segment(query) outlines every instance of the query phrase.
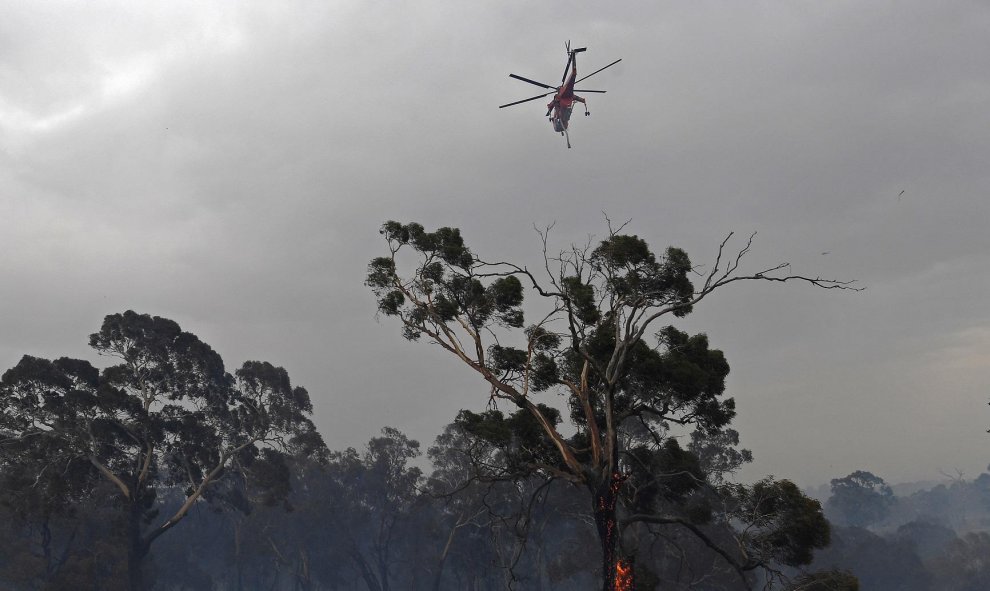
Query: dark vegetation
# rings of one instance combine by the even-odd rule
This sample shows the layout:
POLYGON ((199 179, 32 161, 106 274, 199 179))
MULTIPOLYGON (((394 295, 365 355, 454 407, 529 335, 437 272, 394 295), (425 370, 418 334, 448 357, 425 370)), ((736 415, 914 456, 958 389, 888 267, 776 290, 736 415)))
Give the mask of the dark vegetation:
POLYGON ((816 554, 812 567, 820 568, 840 567, 855 575, 864 589, 919 591, 971 591, 990 588, 990 488, 990 474, 985 473, 972 480, 964 480, 961 475, 949 481, 899 496, 880 478, 869 472, 858 471, 846 477, 832 480, 831 495, 825 505, 826 514, 832 524, 832 544, 816 554))
POLYGON ((848 286, 842 283, 783 274, 786 264, 748 275, 736 274, 750 244, 731 257, 720 251, 714 265, 701 276, 678 248, 655 255, 641 238, 613 232, 598 244, 545 256, 547 278, 539 280, 523 266, 483 262, 466 247, 457 230, 388 222, 383 229, 390 255, 371 261, 368 280, 383 314, 400 320, 404 337, 438 345, 479 375, 488 388, 473 410, 450 411, 452 421, 426 450, 397 430, 386 427, 361 450, 328 451, 310 419, 310 397, 278 366, 249 360, 231 375, 213 349, 168 319, 127 312, 108 316, 89 344, 111 362, 100 370, 84 360, 24 358, 0 377, 0 589, 21 590, 470 590, 724 590, 988 589, 990 475, 897 497, 881 478, 862 471, 834 481, 825 507, 787 480, 769 478, 743 486, 730 477, 750 456, 731 427, 735 403, 724 394, 728 363, 703 335, 691 335, 654 321, 681 318, 712 292, 738 280, 797 281, 827 288, 848 286), (546 305, 534 323, 524 321, 535 310, 522 304, 527 289, 546 305))

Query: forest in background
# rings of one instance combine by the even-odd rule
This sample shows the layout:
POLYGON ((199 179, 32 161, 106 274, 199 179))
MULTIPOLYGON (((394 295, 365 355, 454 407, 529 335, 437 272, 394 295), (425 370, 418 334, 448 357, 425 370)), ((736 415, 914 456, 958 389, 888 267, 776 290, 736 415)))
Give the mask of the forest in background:
POLYGON ((706 297, 734 281, 804 282, 823 289, 855 289, 847 282, 787 274, 785 263, 746 275, 738 271, 754 237, 732 254, 723 241, 715 263, 703 274, 676 247, 655 254, 643 239, 611 228, 603 241, 545 256, 548 279, 539 281, 526 267, 482 260, 466 246, 457 229, 388 222, 381 228, 390 254, 370 261, 367 280, 382 315, 399 320, 402 337, 439 347, 478 374, 490 389, 484 411, 460 410, 424 454, 418 442, 387 426, 362 449, 328 450, 311 419, 312 400, 284 369, 263 361, 246 361, 232 374, 212 347, 166 318, 128 311, 107 316, 88 344, 107 362, 98 367, 82 359, 25 357, 0 377, 0 510, 0 582, 11 589, 426 590, 550 590, 600 587, 608 591, 687 589, 845 590, 870 589, 984 589, 990 474, 897 497, 881 478, 863 470, 832 481, 824 505, 785 478, 739 483, 732 475, 753 457, 732 427, 736 402, 724 393, 729 364, 704 334, 691 335, 659 322, 684 317, 706 297), (526 323, 534 308, 522 306, 527 290, 548 308, 526 323))
MULTIPOLYGON (((579 519, 581 500, 567 483, 538 481, 474 483, 462 489, 465 433, 453 422, 427 451, 431 469, 425 473, 418 468, 421 445, 386 427, 362 449, 331 452, 325 462, 303 457, 293 461, 291 492, 277 503, 251 493, 238 510, 221 511, 207 503, 198 504, 173 534, 158 542, 148 562, 148 588, 159 590, 416 590, 459 589, 483 591, 507 589, 554 591, 594 587, 597 576, 593 525, 579 519)), ((823 504, 831 525, 831 541, 804 570, 849 572, 859 579, 860 588, 882 591, 978 591, 990 586, 990 473, 971 480, 959 478, 898 497, 885 484, 847 476, 853 485, 833 489, 823 504)), ((75 504, 45 510, 14 507, 7 487, 0 517, 0 585, 7 590, 127 590, 127 552, 114 492, 103 485, 75 504)), ((718 555, 685 532, 670 528, 649 541, 654 553, 646 553, 656 579, 639 583, 638 589, 741 589, 740 583, 718 555)), ((176 509, 185 497, 178 487, 161 495, 161 514, 176 509)), ((800 574, 795 570, 786 571, 794 581, 800 574)))

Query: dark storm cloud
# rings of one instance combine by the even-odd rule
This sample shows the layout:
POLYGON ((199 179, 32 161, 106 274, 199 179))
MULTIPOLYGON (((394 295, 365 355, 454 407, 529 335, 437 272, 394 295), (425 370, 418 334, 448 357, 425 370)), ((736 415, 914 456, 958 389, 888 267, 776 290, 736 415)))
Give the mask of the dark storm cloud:
POLYGON ((835 294, 793 286, 746 285, 702 305, 684 327, 707 332, 733 363, 730 390, 740 403, 739 430, 759 460, 749 474, 773 473, 812 483, 865 467, 892 480, 936 476, 939 468, 982 469, 988 319, 980 298, 988 286, 988 152, 987 9, 973 3, 761 3, 625 3, 607 8, 569 3, 301 2, 277 3, 8 4, 0 21, 0 243, 5 281, 0 304, 0 360, 8 368, 22 353, 87 355, 85 341, 104 315, 129 308, 171 317, 215 346, 232 365, 251 357, 278 362, 313 393, 319 423, 331 446, 357 445, 387 423, 429 440, 461 407, 482 407, 486 395, 475 378, 429 347, 402 342, 393 323, 375 321, 373 300, 362 285, 366 262, 381 251, 377 227, 387 218, 461 227, 475 251, 537 264, 539 243, 531 225, 552 223, 559 246, 604 232, 602 210, 657 246, 680 245, 700 264, 710 262, 726 233, 760 231, 749 259, 752 270, 788 260, 797 273, 863 280, 867 292, 835 294), (535 94, 532 87, 508 78, 509 71, 552 83, 561 73, 566 39, 589 48, 578 64, 583 73, 621 57, 623 62, 589 81, 609 94, 588 96, 592 117, 576 117, 570 151, 549 129, 539 102, 500 110, 496 105, 535 94))

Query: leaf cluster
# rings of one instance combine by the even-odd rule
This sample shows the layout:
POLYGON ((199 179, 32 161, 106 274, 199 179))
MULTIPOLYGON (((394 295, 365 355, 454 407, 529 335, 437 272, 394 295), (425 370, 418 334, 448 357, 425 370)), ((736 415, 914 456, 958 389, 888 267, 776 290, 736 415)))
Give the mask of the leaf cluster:
POLYGON ((677 439, 667 438, 659 447, 640 445, 625 450, 627 480, 624 489, 628 497, 627 505, 631 511, 638 513, 656 513, 672 506, 680 506, 695 523, 707 523, 710 519, 711 509, 701 500, 700 496, 692 494, 703 488, 706 478, 697 457, 691 452, 682 448, 677 439))
POLYGON ((675 316, 684 316, 692 311, 689 303, 694 294, 694 287, 688 277, 692 267, 687 252, 670 246, 659 261, 644 239, 634 235, 613 234, 599 244, 590 254, 590 261, 594 269, 604 276, 606 287, 610 297, 638 307, 659 306, 675 304, 680 306, 675 312, 675 316))
MULTIPOLYGON (((553 444, 542 427, 528 410, 520 409, 507 416, 497 409, 492 409, 481 413, 475 413, 468 410, 461 410, 456 417, 454 424, 468 434, 495 446, 500 451, 508 473, 521 476, 560 466, 560 458, 553 444)), ((562 420, 558 410, 539 403, 538 408, 542 415, 555 426, 562 420)))
POLYGON ((744 544, 752 560, 768 563, 773 562, 793 566, 799 566, 811 563, 814 550, 827 546, 830 541, 830 526, 823 514, 821 505, 818 501, 807 496, 791 481, 766 478, 749 487, 737 484, 723 486, 722 492, 734 505, 729 513, 742 524, 744 544))
POLYGON ((427 233, 420 224, 389 221, 382 226, 381 232, 389 243, 392 256, 374 258, 369 264, 366 283, 377 296, 379 311, 388 316, 398 316, 404 320, 404 336, 411 340, 418 339, 424 332, 430 333, 460 317, 477 332, 493 324, 514 328, 523 327, 523 287, 518 278, 510 273, 495 277, 477 273, 480 264, 465 244, 458 229, 446 227, 427 233), (406 279, 400 278, 396 270, 396 254, 404 247, 410 248, 420 256, 413 277, 406 279))

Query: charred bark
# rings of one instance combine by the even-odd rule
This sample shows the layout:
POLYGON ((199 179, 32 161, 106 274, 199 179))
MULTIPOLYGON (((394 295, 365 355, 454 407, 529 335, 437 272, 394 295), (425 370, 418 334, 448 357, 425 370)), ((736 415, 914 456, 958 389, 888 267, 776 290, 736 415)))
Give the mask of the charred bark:
POLYGON ((603 591, 616 591, 616 567, 618 560, 617 552, 620 533, 616 513, 618 495, 623 479, 621 473, 615 472, 606 480, 599 485, 593 496, 593 512, 602 552, 602 569, 603 591))

